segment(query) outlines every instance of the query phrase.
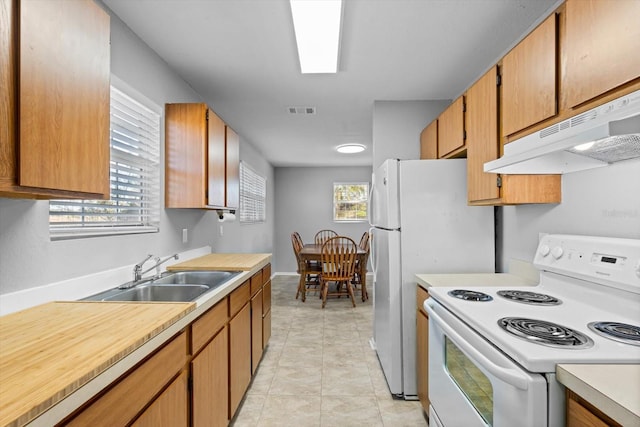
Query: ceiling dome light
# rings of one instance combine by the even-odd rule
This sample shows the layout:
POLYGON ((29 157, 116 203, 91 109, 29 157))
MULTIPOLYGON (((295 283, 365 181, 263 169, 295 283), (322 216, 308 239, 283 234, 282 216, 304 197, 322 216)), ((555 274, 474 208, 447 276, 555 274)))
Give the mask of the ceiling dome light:
POLYGON ((364 145, 360 144, 345 144, 337 147, 336 150, 340 153, 350 154, 357 153, 364 151, 366 148, 364 145))

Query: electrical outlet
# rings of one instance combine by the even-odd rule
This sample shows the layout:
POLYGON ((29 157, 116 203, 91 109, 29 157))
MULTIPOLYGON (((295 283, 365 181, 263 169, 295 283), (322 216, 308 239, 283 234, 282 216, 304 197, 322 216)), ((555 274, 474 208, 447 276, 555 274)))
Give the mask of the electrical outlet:
POLYGON ((183 230, 182 228, 182 243, 187 243, 188 241, 188 229, 184 228, 183 230))

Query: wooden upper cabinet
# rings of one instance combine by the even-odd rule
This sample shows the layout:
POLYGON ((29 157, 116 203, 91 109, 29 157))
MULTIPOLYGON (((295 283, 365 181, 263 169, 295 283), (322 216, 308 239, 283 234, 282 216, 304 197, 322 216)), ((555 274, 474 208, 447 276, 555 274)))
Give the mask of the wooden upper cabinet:
POLYGON ((226 195, 225 187, 226 177, 225 130, 226 126, 222 119, 221 120, 210 108, 208 111, 208 185, 207 204, 214 206, 225 206, 226 195))
POLYGON ((240 151, 239 153, 240 142, 238 134, 230 127, 226 126, 226 194, 226 202, 225 206, 229 208, 239 208, 239 202, 240 174, 239 168, 240 160, 240 151))
POLYGON ((432 122, 421 132, 420 137, 420 159, 438 159, 438 148, 437 144, 438 140, 438 121, 437 119, 432 122))
POLYGON ((0 7, 0 63, 1 100, 0 105, 0 194, 19 197, 109 198, 110 66, 110 16, 92 0, 77 0, 61 2, 45 2, 21 1, 18 9, 16 0, 1 0, 0 7))
POLYGON ((502 60, 502 136, 508 136, 551 117, 557 113, 556 75, 557 15, 554 13, 508 53, 502 60))
POLYGON ((205 103, 165 104, 165 206, 171 208, 228 208, 237 209, 239 197, 239 138, 237 134, 228 132, 229 128, 205 103))
POLYGON ((562 87, 561 104, 563 109, 569 109, 592 99, 617 87, 640 77, 640 2, 627 0, 619 1, 597 0, 567 0, 565 4, 565 31, 562 44, 562 87))
POLYGON ((498 174, 484 172, 484 163, 499 158, 500 139, 498 133, 498 104, 497 67, 495 66, 480 79, 466 92, 467 169, 468 202, 492 199, 498 199, 500 194, 497 183, 498 174))
POLYGON ((464 95, 457 99, 446 109, 442 113, 438 118, 438 154, 439 158, 455 157, 464 154, 465 144, 464 113, 464 95))
POLYGON ((497 67, 493 67, 474 84, 466 93, 466 116, 465 120, 467 132, 467 175, 468 201, 470 205, 503 205, 549 203, 559 203, 561 199, 561 175, 501 175, 484 172, 484 163, 498 158, 501 154, 501 144, 499 136, 498 105, 497 67))

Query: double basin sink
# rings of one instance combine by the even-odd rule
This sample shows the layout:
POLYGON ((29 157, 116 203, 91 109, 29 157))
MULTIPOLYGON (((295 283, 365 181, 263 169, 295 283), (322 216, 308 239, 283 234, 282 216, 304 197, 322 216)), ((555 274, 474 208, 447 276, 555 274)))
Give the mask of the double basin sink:
POLYGON ((143 280, 131 287, 123 289, 118 287, 84 298, 83 300, 98 301, 170 302, 186 302, 193 301, 208 292, 220 287, 242 272, 238 271, 178 271, 176 272, 165 272, 158 278, 143 280))

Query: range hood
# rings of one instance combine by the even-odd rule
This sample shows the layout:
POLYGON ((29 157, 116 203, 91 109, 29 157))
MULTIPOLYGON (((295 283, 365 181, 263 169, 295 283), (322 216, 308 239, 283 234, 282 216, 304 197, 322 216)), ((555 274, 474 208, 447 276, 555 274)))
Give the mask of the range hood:
POLYGON ((640 158, 640 90, 560 122, 534 133, 513 141, 504 146, 504 153, 502 157, 484 164, 484 172, 508 174, 561 174, 605 166, 618 161, 640 158))

